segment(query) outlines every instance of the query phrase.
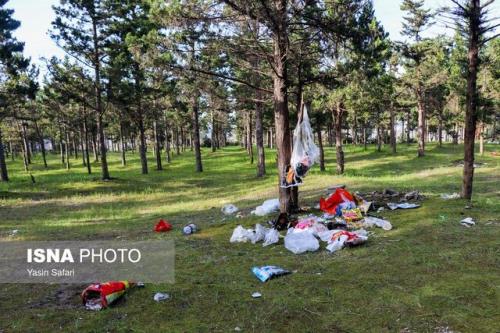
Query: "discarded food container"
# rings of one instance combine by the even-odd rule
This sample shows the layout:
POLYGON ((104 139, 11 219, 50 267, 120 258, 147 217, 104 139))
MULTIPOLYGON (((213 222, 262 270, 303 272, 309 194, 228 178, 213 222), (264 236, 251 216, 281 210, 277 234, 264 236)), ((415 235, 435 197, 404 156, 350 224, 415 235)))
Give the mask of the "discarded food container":
POLYGON ((156 232, 167 232, 171 230, 172 230, 172 225, 168 222, 162 219, 160 219, 158 223, 155 225, 154 230, 156 232))
POLYGON ((252 297, 255 298, 259 298, 263 295, 262 294, 258 292, 254 292, 253 294, 252 292, 252 297))
POLYGON ((239 209, 234 205, 232 204, 227 204, 223 206, 221 210, 225 215, 230 215, 235 213, 238 212, 239 209))
POLYGON ((189 224, 184 227, 183 228, 183 234, 185 235, 189 235, 196 232, 198 229, 196 225, 192 223, 190 224, 189 224))
POLYGON ((475 225, 475 221, 470 217, 468 217, 460 221, 461 224, 466 227, 471 227, 475 225))
POLYGON ((288 274, 290 274, 290 271, 289 271, 277 266, 262 266, 260 267, 254 267, 253 266, 252 271, 254 274, 260 281, 265 282, 270 279, 276 277, 282 276, 288 274))
POLYGON ((165 301, 166 300, 170 299, 170 295, 166 293, 158 292, 154 295, 153 299, 157 302, 165 301))
POLYGON ((107 307, 118 299, 129 289, 130 285, 128 281, 109 281, 111 282, 91 284, 83 291, 81 295, 82 301, 87 309, 97 311, 103 309, 107 307))

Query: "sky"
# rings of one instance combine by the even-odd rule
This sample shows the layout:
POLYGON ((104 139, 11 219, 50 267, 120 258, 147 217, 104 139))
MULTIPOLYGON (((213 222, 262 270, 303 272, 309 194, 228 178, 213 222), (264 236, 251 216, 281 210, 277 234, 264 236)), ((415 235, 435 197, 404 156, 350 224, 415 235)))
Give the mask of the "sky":
MULTIPOLYGON (((54 55, 58 57, 64 56, 64 52, 53 42, 48 34, 49 27, 55 16, 51 6, 58 4, 60 0, 10 0, 5 7, 15 9, 14 18, 22 22, 20 28, 15 32, 15 36, 21 41, 25 41, 25 55, 31 57, 33 62, 40 64, 40 57, 50 58, 54 55)), ((400 33, 403 14, 399 9, 402 0, 374 0, 375 15, 382 24, 392 40, 402 40, 400 33)), ((450 34, 452 32, 437 23, 426 31, 425 36, 430 37, 445 33, 450 34)), ((425 4, 427 8, 435 9, 451 3, 449 0, 425 0, 425 4)), ((500 13, 500 5, 498 1, 494 6, 500 13)))

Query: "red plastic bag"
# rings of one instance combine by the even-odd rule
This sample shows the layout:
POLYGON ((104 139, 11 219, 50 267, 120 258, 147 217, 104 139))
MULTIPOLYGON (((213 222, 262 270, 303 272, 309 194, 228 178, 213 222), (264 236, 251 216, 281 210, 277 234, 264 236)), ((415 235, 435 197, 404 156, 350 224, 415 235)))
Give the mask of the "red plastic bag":
POLYGON ((83 291, 81 295, 82 301, 86 308, 92 310, 100 310, 107 307, 114 302, 123 295, 130 286, 130 283, 127 281, 109 281, 111 282, 91 284, 83 291))
POLYGON ((154 230, 156 232, 166 232, 172 230, 172 225, 168 222, 162 219, 160 219, 160 221, 155 225, 154 230))
POLYGON ((329 214, 333 215, 337 214, 337 206, 343 202, 350 201, 354 202, 354 197, 346 190, 338 187, 335 191, 328 199, 320 198, 320 209, 325 212, 329 214))

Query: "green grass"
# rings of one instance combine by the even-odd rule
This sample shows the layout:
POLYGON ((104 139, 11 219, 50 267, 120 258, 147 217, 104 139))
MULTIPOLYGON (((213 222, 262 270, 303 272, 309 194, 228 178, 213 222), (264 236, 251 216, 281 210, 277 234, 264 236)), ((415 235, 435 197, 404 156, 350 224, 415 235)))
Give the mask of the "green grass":
POLYGON ((0 241, 22 240, 153 239, 174 239, 176 246, 175 284, 151 285, 131 291, 126 300, 105 311, 89 312, 79 306, 78 292, 82 286, 2 284, 0 288, 0 332, 52 332, 56 331, 109 332, 227 332, 239 327, 245 332, 400 332, 434 332, 445 326, 456 332, 498 332, 500 328, 500 221, 500 175, 499 158, 491 155, 496 146, 487 146, 485 155, 476 159, 487 164, 475 171, 473 209, 466 210, 464 200, 441 200, 438 195, 460 191, 462 168, 452 166, 452 161, 462 158, 462 146, 445 145, 441 148, 430 144, 425 158, 416 158, 416 146, 400 145, 398 155, 350 146, 346 147, 346 172, 344 176, 335 176, 334 151, 329 147, 326 151, 327 171, 322 173, 314 167, 301 188, 301 203, 314 206, 329 185, 345 183, 351 191, 368 191, 392 188, 399 190, 420 190, 427 198, 419 209, 384 212, 383 216, 392 222, 394 229, 390 231, 375 230, 366 245, 329 254, 322 243, 319 252, 295 255, 286 250, 282 244, 265 248, 260 245, 228 243, 233 229, 239 223, 249 226, 267 219, 247 215, 256 205, 276 196, 275 151, 267 151, 267 176, 263 179, 255 179, 255 166, 249 164, 244 151, 237 147, 230 147, 214 153, 203 150, 204 174, 194 173, 194 157, 190 151, 174 157, 162 172, 155 171, 152 156, 149 175, 141 175, 138 156, 129 154, 129 166, 121 167, 118 155, 110 154, 110 172, 114 180, 106 182, 99 181, 99 165, 93 165, 95 174, 88 176, 78 160, 72 160, 73 168, 69 171, 63 170, 56 156, 49 156, 49 170, 42 169, 38 159, 32 168, 36 184, 23 172, 21 161, 8 162, 12 182, 0 185, 0 241), (275 264, 297 272, 262 284, 249 271, 253 265, 275 264), (168 234, 155 234, 150 230, 159 217, 168 218, 176 229, 168 234), (247 216, 241 219, 222 216, 219 208, 225 203, 235 203, 247 216), (189 222, 196 222, 203 230, 189 237, 181 236, 180 227, 189 222), (172 295, 172 300, 156 304, 152 298, 155 291, 166 291, 172 295), (457 222, 469 215, 477 221, 477 227, 467 229, 457 222), (58 296, 61 289, 70 296, 63 303, 58 296), (262 299, 253 299, 250 294, 255 291, 262 292, 262 299), (20 230, 15 237, 8 236, 14 228, 20 230))

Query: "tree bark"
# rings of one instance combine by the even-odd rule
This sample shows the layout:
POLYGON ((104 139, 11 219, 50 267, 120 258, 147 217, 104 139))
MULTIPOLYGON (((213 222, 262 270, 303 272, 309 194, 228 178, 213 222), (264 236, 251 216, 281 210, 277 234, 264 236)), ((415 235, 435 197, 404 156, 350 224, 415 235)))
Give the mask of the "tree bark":
POLYGON ((214 152, 216 151, 216 128, 214 112, 212 109, 211 116, 211 126, 212 126, 210 142, 211 146, 211 151, 214 152))
POLYGON ((164 133, 165 137, 165 145, 166 161, 167 163, 171 163, 170 147, 169 132, 169 126, 168 122, 167 117, 168 116, 164 115, 164 121, 165 129, 164 133))
POLYGON ((30 164, 31 164, 31 153, 30 148, 29 141, 27 137, 26 123, 22 122, 21 126, 22 132, 22 139, 24 147, 24 151, 26 156, 27 163, 30 164))
POLYGON ((390 112, 390 143, 392 151, 392 154, 396 154, 396 150, 397 150, 396 146, 397 142, 396 140, 395 125, 395 117, 393 104, 391 101, 390 112))
POLYGON ((66 165, 66 169, 69 170, 70 170, 71 166, 70 165, 69 147, 70 143, 70 136, 68 131, 66 129, 65 133, 65 137, 66 145, 65 143, 66 148, 65 151, 66 165))
POLYGON ((141 166, 141 170, 142 174, 148 174, 147 152, 146 139, 145 133, 144 122, 142 112, 139 111, 138 115, 139 119, 138 120, 140 139, 139 149, 140 153, 141 166))
POLYGON ((423 95, 422 88, 418 88, 417 93, 417 98, 418 120, 418 148, 417 157, 423 157, 425 154, 426 129, 426 116, 425 103, 423 95))
POLYGON ((99 138, 101 161, 101 176, 102 180, 109 180, 110 178, 107 161, 105 140, 103 119, 102 98, 101 94, 100 71, 100 56, 97 29, 96 19, 94 17, 92 20, 93 35, 94 51, 94 61, 95 87, 96 102, 97 120, 97 126, 99 138))
POLYGON ((195 152, 196 172, 202 172, 203 170, 201 154, 200 140, 199 123, 199 112, 198 108, 199 108, 198 102, 199 97, 198 93, 193 95, 191 103, 192 109, 192 129, 194 150, 195 152))
POLYGON ((121 154, 121 164, 123 167, 126 166, 126 147, 124 135, 124 126, 123 122, 120 122, 120 140, 121 150, 120 148, 121 154))
POLYGON ((342 126, 343 106, 343 102, 337 102, 336 108, 332 110, 332 114, 335 127, 335 134, 336 154, 337 174, 343 174, 344 170, 344 154, 342 144, 342 126))
POLYGON ((46 157, 46 152, 44 143, 44 139, 41 131, 38 125, 37 121, 34 121, 35 129, 37 133, 38 139, 39 137, 39 143, 41 147, 42 158, 44 166, 44 168, 46 168, 48 167, 46 157))
POLYGON ((257 177, 262 177, 266 174, 265 163, 265 158, 263 125, 263 116, 262 103, 260 102, 261 96, 260 91, 256 90, 256 98, 257 102, 255 104, 255 131, 257 151, 257 177))
POLYGON ((153 125, 154 138, 155 142, 156 158, 156 167, 157 171, 159 171, 163 170, 162 166, 161 155, 161 147, 159 135, 158 128, 157 120, 154 120, 153 125))
MULTIPOLYGON (((273 76, 273 91, 277 154, 278 165, 279 185, 281 184, 281 180, 285 173, 286 169, 290 164, 291 152, 288 100, 288 83, 287 60, 288 43, 287 20, 287 0, 275 0, 274 4, 276 12, 274 19, 276 26, 273 32, 273 63, 274 67, 273 76)), ((293 203, 291 199, 291 190, 288 188, 283 188, 279 187, 280 212, 285 213, 290 213, 293 207, 298 207, 298 202, 293 203)))
POLYGON ((479 137, 480 141, 479 150, 480 155, 483 156, 484 154, 484 134, 485 126, 483 121, 480 126, 480 130, 479 137))
POLYGON ((474 150, 477 115, 477 74, 479 62, 479 55, 480 17, 480 0, 470 0, 470 6, 469 31, 468 60, 467 83, 465 119, 464 142, 464 158, 463 181, 461 197, 471 201, 473 188, 474 162, 474 150))
POLYGON ((248 111, 247 118, 247 146, 248 154, 250 157, 250 162, 252 165, 254 161, 253 154, 253 142, 252 138, 253 134, 252 127, 252 112, 250 111, 248 111))
MULTIPOLYGON (((2 138, 1 127, 0 128, 0 180, 4 182, 10 181, 9 180, 8 173, 5 156, 5 151, 2 138)), ((12 150, 11 152, 11 153, 13 157, 12 150)))

